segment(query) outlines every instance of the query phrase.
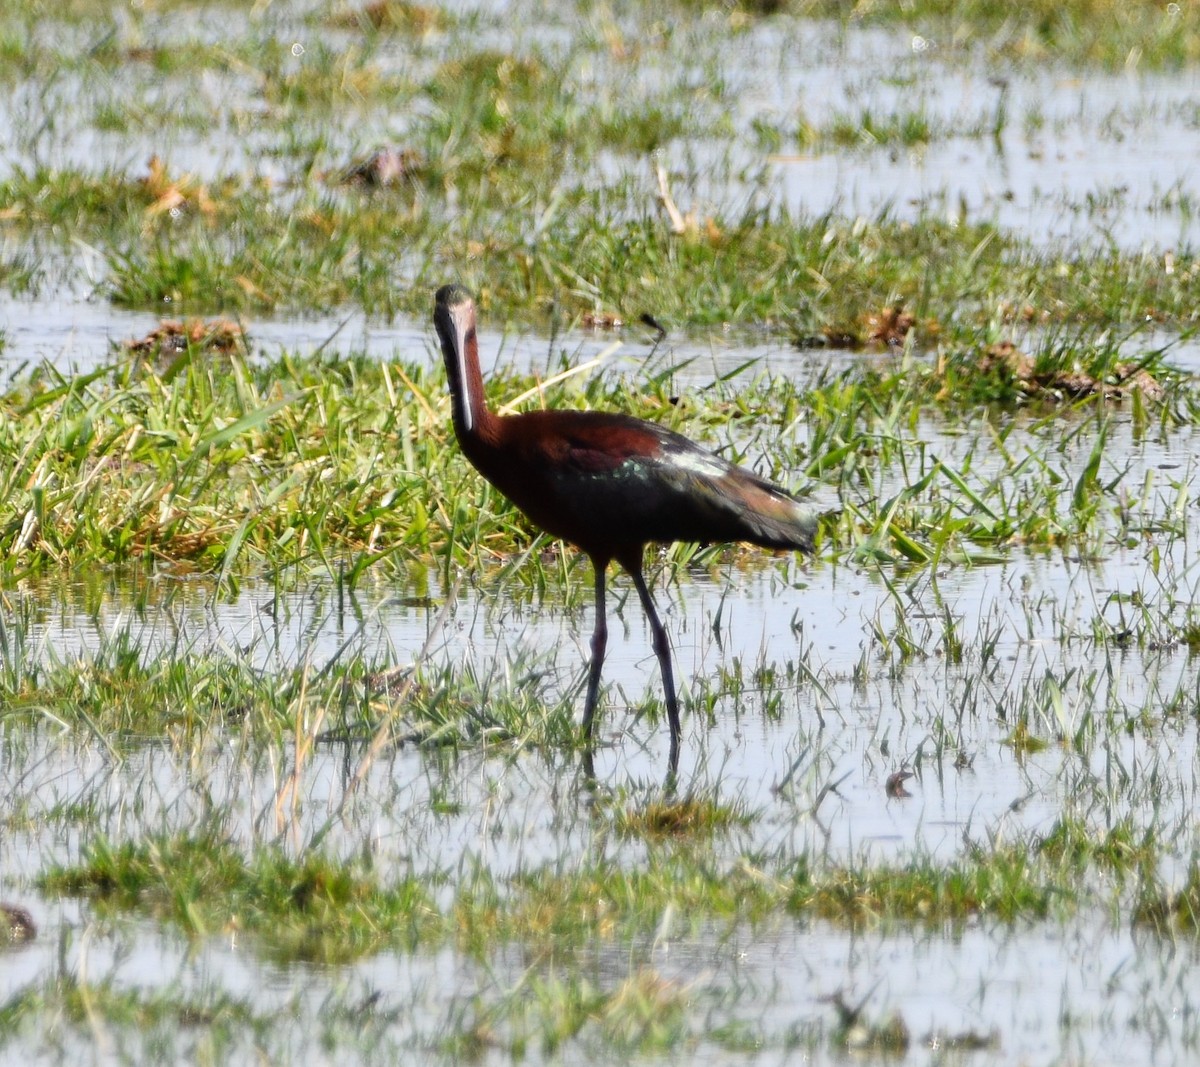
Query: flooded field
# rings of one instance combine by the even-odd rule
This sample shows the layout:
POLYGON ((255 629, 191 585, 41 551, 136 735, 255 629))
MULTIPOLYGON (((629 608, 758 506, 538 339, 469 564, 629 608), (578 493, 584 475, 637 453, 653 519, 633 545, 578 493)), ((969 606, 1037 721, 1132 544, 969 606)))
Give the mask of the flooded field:
MULTIPOLYGON (((662 593, 687 709, 679 788, 744 812, 745 822, 705 847, 705 864, 775 879, 801 856, 835 864, 953 864, 969 851, 1049 839, 1074 820, 1101 836, 1119 826, 1161 841, 1155 877, 1183 886, 1193 861, 1198 679, 1193 655, 1171 636, 1190 614, 1197 578, 1189 536, 1135 545, 1098 562, 1056 552, 884 578, 875 568, 832 558, 679 573, 662 593), (887 782, 900 769, 914 772, 896 791, 887 782), (1032 741, 1013 741, 1024 722, 1032 741)), ((119 840, 182 832, 219 811, 223 829, 247 847, 270 840, 301 850, 314 839, 336 857, 369 851, 375 871, 430 881, 446 909, 480 866, 499 881, 586 868, 601 856, 636 867, 663 845, 613 837, 610 809, 657 803, 666 766, 666 727, 636 714, 660 685, 643 618, 627 603, 614 630, 593 784, 573 752, 403 748, 377 761, 345 807, 361 748, 333 742, 317 745, 288 805, 289 745, 259 749, 236 727, 192 748, 166 737, 120 742, 119 752, 79 737, 44 707, 41 725, 5 728, 4 791, 21 822, 3 836, 5 884, 34 911, 42 931, 36 944, 11 950, 2 995, 12 1003, 66 967, 116 991, 208 1002, 246 1001, 260 1020, 339 1011, 343 1019, 295 1030, 273 1023, 268 1051, 324 1060, 329 1033, 370 1004, 361 1055, 434 1057, 468 1011, 513 1013, 537 964, 516 944, 480 959, 445 946, 336 966, 272 965, 230 929, 184 939, 145 919, 96 920, 75 900, 39 896, 29 888, 49 865, 71 862, 89 834, 119 840)), ((682 998, 683 1023, 776 1049, 768 1058, 827 1057, 838 1025, 831 995, 903 1018, 914 1039, 905 1061, 925 1062, 939 1043, 979 1042, 978 1062, 1175 1058, 1195 1046, 1196 947, 1129 922, 1137 875, 1123 889, 1098 872, 1097 902, 1044 923, 976 915, 965 921, 856 926, 779 913, 745 924, 666 907, 643 935, 600 939, 574 966, 597 989, 648 973, 682 998)), ((347 597, 320 580, 291 591, 249 581, 230 599, 206 584, 160 575, 129 586, 118 577, 75 591, 56 581, 21 583, 6 594, 33 660, 105 659, 120 634, 149 661, 220 655, 281 679, 339 662, 444 670, 502 698, 531 677, 547 703, 578 701, 591 621, 579 604, 504 581, 462 586, 451 602, 431 572, 415 588, 373 581, 347 597)), ((1111 445, 1135 486, 1162 478, 1193 487, 1195 442, 1136 444, 1119 414, 1111 445)), ((212 1035, 201 1030, 114 1037, 113 1055, 197 1055, 212 1035)), ((962 440, 922 425, 912 442, 951 458, 962 440)), ((706 1063, 729 1059, 725 1036, 694 1051, 706 1063)), ((503 1033, 488 1058, 508 1059, 503 1033)))
POLYGON ((50 19, 26 3, 0 36, 0 793, 0 1063, 707 1063, 1104 1064, 1188 1062, 1200 1054, 1199 796, 1200 354, 1194 339, 1200 93, 1189 10, 1090 39, 1087 5, 1037 27, 972 11, 845 19, 819 5, 768 13, 732 6, 383 5, 152 3, 113 7, 81 0, 50 19), (823 519, 812 558, 731 548, 651 550, 646 571, 671 639, 683 713, 682 757, 673 776, 659 669, 631 581, 610 574, 610 639, 594 753, 578 737, 593 619, 587 560, 534 530, 471 470, 456 447, 430 313, 435 286, 460 277, 480 293, 480 345, 493 405, 591 407, 652 417, 797 491, 823 519), (229 343, 129 348, 166 318, 220 317, 229 343), (337 175, 388 144, 412 150, 398 189, 337 175))

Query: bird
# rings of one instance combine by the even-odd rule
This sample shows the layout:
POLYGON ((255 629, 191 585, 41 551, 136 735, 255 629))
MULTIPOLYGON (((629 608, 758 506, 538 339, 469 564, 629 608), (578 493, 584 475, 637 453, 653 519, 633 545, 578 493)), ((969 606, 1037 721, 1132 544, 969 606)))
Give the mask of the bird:
POLYGON ((573 545, 589 557, 594 571, 595 618, 582 723, 585 744, 590 747, 607 641, 606 573, 613 560, 630 575, 650 626, 653 650, 660 665, 671 737, 670 764, 677 765, 681 729, 669 641, 643 574, 645 548, 652 543, 691 542, 697 543, 746 542, 772 549, 812 552, 818 520, 792 493, 704 448, 669 428, 621 413, 552 409, 500 416, 487 408, 479 359, 476 308, 472 294, 461 284, 448 284, 435 291, 434 321, 447 373, 455 437, 468 461, 537 527, 573 545))

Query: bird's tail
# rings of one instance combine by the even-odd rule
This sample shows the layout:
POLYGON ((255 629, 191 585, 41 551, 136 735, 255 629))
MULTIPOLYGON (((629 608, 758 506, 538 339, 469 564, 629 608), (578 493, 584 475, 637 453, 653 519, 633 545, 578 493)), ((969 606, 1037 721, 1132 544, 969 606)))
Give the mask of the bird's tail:
POLYGON ((752 542, 768 548, 800 550, 807 553, 813 550, 819 523, 817 515, 789 496, 775 493, 762 493, 767 499, 756 502, 757 506, 743 517, 753 534, 752 542))

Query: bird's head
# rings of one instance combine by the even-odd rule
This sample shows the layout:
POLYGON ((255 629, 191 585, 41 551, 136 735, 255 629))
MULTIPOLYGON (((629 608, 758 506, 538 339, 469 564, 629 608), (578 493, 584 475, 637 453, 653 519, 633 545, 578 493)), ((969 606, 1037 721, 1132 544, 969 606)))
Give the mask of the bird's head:
POLYGON ((467 394, 472 382, 469 372, 469 361, 473 358, 478 366, 475 306, 470 292, 463 285, 451 284, 439 288, 435 295, 434 322, 439 338, 455 406, 455 416, 462 430, 469 433, 475 428, 471 397, 467 394))

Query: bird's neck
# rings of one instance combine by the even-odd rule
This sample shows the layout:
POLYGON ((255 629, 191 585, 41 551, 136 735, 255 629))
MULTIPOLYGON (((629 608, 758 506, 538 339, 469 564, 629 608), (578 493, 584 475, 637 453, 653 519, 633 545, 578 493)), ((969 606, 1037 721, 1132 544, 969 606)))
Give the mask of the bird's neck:
POLYGON ((453 409, 452 414, 455 431, 460 443, 466 446, 470 443, 490 443, 496 436, 500 419, 487 407, 476 342, 472 333, 458 374, 452 375, 450 383, 453 409))

